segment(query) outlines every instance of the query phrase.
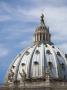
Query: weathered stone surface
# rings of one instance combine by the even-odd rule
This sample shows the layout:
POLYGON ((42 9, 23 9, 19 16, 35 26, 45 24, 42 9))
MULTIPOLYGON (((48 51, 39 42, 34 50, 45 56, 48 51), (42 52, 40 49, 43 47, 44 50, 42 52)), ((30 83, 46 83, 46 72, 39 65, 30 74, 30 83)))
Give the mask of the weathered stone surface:
POLYGON ((47 82, 47 83, 43 81, 44 82, 29 82, 24 84, 22 83, 18 85, 19 84, 16 85, 11 84, 13 85, 0 85, 0 90, 67 90, 67 82, 57 82, 59 81, 47 82))

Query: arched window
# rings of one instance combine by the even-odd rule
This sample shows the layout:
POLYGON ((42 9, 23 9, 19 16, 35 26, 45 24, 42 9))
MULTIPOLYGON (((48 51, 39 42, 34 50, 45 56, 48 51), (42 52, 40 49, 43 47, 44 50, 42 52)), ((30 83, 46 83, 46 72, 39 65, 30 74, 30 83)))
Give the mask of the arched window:
POLYGON ((37 42, 38 40, 38 32, 37 34, 37 42))
POLYGON ((55 48, 53 45, 52 48, 55 48))
POLYGON ((62 70, 63 69, 65 69, 65 66, 63 62, 61 65, 62 70))
POLYGON ((41 32, 40 34, 40 42, 41 40, 41 32))
POLYGON ((43 34, 43 39, 45 42, 45 34, 43 34))
POLYGON ((36 54, 39 54, 40 53, 39 50, 36 50, 36 54))
POLYGON ((15 67, 13 64, 12 66, 13 70, 15 67))
POLYGON ((60 52, 57 52, 57 55, 60 56, 61 56, 60 52))
POLYGON ((52 68, 53 64, 52 66, 52 62, 48 61, 50 62, 48 62, 49 68, 52 68))
POLYGON ((50 50, 47 50, 46 52, 47 54, 51 54, 50 50))
POLYGON ((25 66, 25 63, 23 63, 20 65, 25 66))
POLYGON ((27 55, 29 55, 29 52, 27 51, 24 53, 27 55))
POLYGON ((36 61, 34 61, 34 64, 36 65, 40 64, 36 61))

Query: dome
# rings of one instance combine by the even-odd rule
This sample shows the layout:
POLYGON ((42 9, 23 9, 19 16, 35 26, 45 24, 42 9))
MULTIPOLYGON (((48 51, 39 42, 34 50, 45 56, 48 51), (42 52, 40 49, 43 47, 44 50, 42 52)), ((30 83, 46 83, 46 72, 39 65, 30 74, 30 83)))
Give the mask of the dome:
POLYGON ((39 80, 46 80, 47 75, 49 76, 50 80, 67 80, 67 54, 64 53, 51 42, 49 30, 45 30, 45 27, 43 15, 41 17, 41 26, 38 27, 35 32, 34 36, 34 40, 33 44, 29 47, 26 48, 19 53, 15 58, 9 67, 6 77, 6 82, 13 83, 15 81, 23 82, 24 78, 26 80, 34 80, 32 81, 39 80))

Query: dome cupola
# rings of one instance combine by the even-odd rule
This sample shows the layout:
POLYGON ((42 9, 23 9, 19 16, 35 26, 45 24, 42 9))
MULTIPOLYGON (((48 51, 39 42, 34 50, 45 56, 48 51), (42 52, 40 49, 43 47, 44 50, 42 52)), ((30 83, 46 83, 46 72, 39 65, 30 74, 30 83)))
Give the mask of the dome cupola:
POLYGON ((44 19, 44 15, 42 13, 41 17, 40 24, 36 29, 34 36, 34 42, 37 43, 43 42, 44 43, 51 43, 51 34, 49 33, 49 29, 45 24, 44 19))
POLYGON ((58 48, 53 44, 51 42, 51 35, 49 31, 49 29, 45 24, 44 19, 44 15, 42 14, 41 18, 40 22, 41 21, 40 25, 37 27, 35 32, 34 37, 35 38, 34 41, 35 44, 33 44, 30 46, 21 51, 15 58, 11 64, 6 75, 6 77, 5 81, 9 83, 14 83, 15 81, 19 81, 20 83, 24 81, 24 80, 27 81, 33 81, 31 82, 35 81, 36 82, 38 80, 43 81, 47 80, 48 76, 49 78, 49 80, 67 80, 67 54, 64 53, 58 48))

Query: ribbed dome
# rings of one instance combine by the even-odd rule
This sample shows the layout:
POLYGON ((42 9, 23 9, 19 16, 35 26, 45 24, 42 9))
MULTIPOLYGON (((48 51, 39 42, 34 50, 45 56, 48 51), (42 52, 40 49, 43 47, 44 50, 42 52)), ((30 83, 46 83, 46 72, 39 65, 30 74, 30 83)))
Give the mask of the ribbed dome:
MULTIPOLYGON (((6 76, 6 80, 7 82, 11 82, 18 81, 23 82, 24 78, 27 80, 31 80, 30 79, 34 80, 39 79, 44 80, 46 79, 46 75, 48 74, 51 80, 52 79, 63 80, 65 79, 66 81, 67 77, 67 55, 63 53, 60 49, 56 48, 55 45, 50 43, 49 39, 45 39, 44 40, 37 39, 37 42, 35 38, 36 43, 35 43, 29 47, 24 50, 21 51, 16 57, 13 61, 13 62, 10 66, 6 76), (44 43, 45 40, 47 41, 47 40, 49 41, 48 43, 44 43), (39 40, 41 41, 38 41, 39 40)), ((48 34, 49 36, 49 33, 47 30, 48 34)), ((44 34, 46 35, 45 32, 44 34)))

